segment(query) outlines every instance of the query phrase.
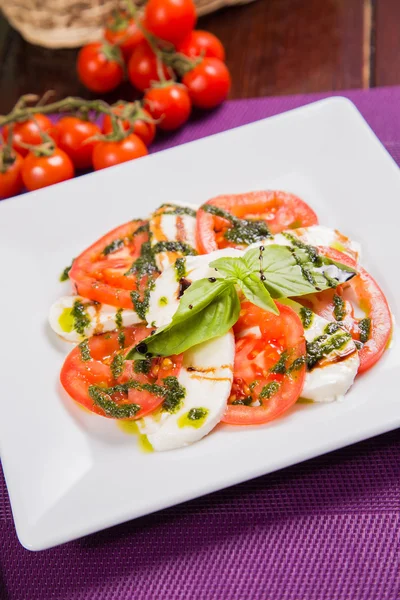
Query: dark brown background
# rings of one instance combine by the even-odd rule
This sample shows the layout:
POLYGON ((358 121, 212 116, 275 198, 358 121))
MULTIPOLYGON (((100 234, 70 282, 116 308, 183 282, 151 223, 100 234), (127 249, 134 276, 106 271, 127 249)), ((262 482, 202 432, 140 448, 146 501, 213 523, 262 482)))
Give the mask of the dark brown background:
MULTIPOLYGON (((252 4, 224 9, 199 20, 198 27, 210 30, 220 37, 226 48, 228 65, 233 75, 233 83, 230 98, 238 98, 372 87, 400 83, 400 0, 259 0, 252 4)), ((55 89, 57 98, 69 95, 91 96, 78 82, 75 72, 76 50, 47 50, 28 44, 0 16, 0 113, 7 113, 21 94, 29 92, 43 93, 47 89, 55 89)), ((125 83, 110 99, 132 98, 132 89, 125 83)))

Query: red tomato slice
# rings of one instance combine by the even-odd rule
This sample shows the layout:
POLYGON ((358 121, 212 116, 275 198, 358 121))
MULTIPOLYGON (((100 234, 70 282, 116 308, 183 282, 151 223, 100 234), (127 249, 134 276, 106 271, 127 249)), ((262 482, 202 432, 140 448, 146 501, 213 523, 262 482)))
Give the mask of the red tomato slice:
POLYGON ((139 228, 145 225, 146 221, 131 221, 114 229, 101 238, 84 251, 79 257, 75 259, 69 274, 71 282, 74 284, 77 294, 91 300, 127 309, 132 309, 132 300, 130 294, 131 290, 143 289, 144 280, 138 281, 135 274, 125 275, 133 263, 140 255, 142 244, 148 241, 149 236, 147 231, 136 233, 139 228))
POLYGON ((299 318, 291 308, 277 303, 280 314, 274 315, 246 301, 242 305, 241 315, 234 328, 236 337, 236 348, 233 386, 227 409, 222 421, 226 423, 238 425, 253 425, 266 423, 278 417, 292 406, 298 399, 303 388, 306 372, 305 357, 306 349, 303 326, 299 318), (248 330, 253 327, 260 327, 260 337, 248 330), (259 406, 248 405, 258 400, 261 402, 259 406))
POLYGON ((377 283, 369 273, 355 262, 351 257, 337 250, 327 247, 318 247, 320 253, 336 261, 357 269, 358 275, 335 290, 328 290, 319 294, 314 298, 306 299, 304 303, 309 304, 314 312, 331 321, 335 321, 335 308, 334 295, 343 298, 345 315, 341 322, 345 328, 349 331, 354 339, 360 341, 360 337, 363 319, 355 318, 354 313, 354 307, 350 298, 354 297, 362 310, 366 313, 366 317, 370 320, 370 330, 368 338, 359 351, 360 364, 358 372, 363 372, 371 368, 382 356, 390 339, 392 328, 392 322, 390 310, 385 296, 377 283))
MULTIPOLYGON (((117 332, 103 334, 90 338, 87 342, 86 349, 89 353, 89 359, 84 360, 85 356, 81 345, 74 348, 66 358, 60 374, 61 383, 68 394, 78 403, 95 413, 110 418, 114 418, 96 404, 89 393, 89 386, 96 385, 102 388, 110 388, 134 380, 144 384, 153 384, 162 385, 164 378, 171 376, 178 376, 182 363, 182 355, 165 358, 158 358, 152 359, 151 366, 148 374, 136 373, 132 361, 126 361, 123 365, 123 370, 118 377, 114 378, 111 366, 114 358, 119 353, 126 354, 130 346, 136 344, 149 335, 149 329, 142 325, 136 325, 117 332), (126 350, 121 350, 120 341, 121 332, 124 334, 126 350)), ((106 396, 107 400, 111 401, 115 407, 121 407, 132 404, 138 404, 141 408, 130 420, 138 419, 154 411, 163 402, 163 398, 145 390, 130 389, 126 392, 117 391, 106 396)))
MULTIPOLYGON (((206 203, 217 207, 230 213, 234 216, 242 219, 257 220, 264 220, 273 234, 289 228, 307 227, 318 223, 317 217, 313 210, 302 200, 293 194, 279 191, 257 191, 244 194, 229 195, 219 196, 210 200, 206 203)), ((234 247, 236 245, 225 240, 225 232, 231 225, 227 220, 208 213, 200 209, 197 214, 197 234, 200 251, 205 254, 227 246, 234 247)))

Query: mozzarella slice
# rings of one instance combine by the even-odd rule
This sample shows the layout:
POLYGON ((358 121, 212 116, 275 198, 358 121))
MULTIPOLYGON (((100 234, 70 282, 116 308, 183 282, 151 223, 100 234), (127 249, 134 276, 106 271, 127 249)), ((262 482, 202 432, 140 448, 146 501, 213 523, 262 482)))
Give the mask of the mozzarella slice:
MULTIPOLYGON (((302 397, 315 402, 329 402, 342 399, 353 383, 360 363, 357 348, 349 333, 348 340, 337 349, 333 349, 311 369, 307 371, 302 397)), ((323 336, 327 337, 321 342, 329 347, 337 336, 347 334, 346 330, 339 328, 335 333, 327 333, 327 327, 332 327, 333 323, 310 311, 309 326, 304 320, 304 335, 307 343, 311 344, 323 336)), ((281 302, 288 305, 301 315, 302 306, 297 303, 286 299, 281 302)))
MULTIPOLYGON (((195 251, 197 250, 196 233, 196 208, 187 205, 165 204, 155 211, 152 215, 149 222, 150 227, 151 243, 153 248, 158 244, 164 242, 182 242, 191 248, 195 251), (185 209, 194 210, 193 214, 185 213, 185 209)), ((182 255, 177 251, 162 251, 156 253, 156 263, 158 268, 162 271, 175 262, 177 258, 182 255)))
POLYGON ((109 305, 93 302, 77 295, 60 297, 50 308, 49 321, 51 328, 61 337, 66 341, 78 343, 87 337, 103 332, 115 330, 122 326, 128 326, 141 322, 141 320, 135 311, 117 308, 109 305), (84 321, 88 321, 82 332, 77 331, 79 328, 78 322, 74 317, 72 313, 75 305, 83 315, 84 321))
POLYGON ((185 257, 184 266, 185 274, 182 282, 174 266, 165 269, 156 280, 153 290, 150 295, 148 311, 146 315, 146 319, 152 326, 161 327, 168 324, 171 320, 179 305, 179 299, 184 290, 183 286, 203 278, 212 277, 218 277, 218 273, 213 269, 209 267, 209 263, 221 257, 239 257, 243 255, 242 251, 230 248, 216 251, 206 255, 185 257))
POLYGON ((225 411, 232 384, 235 347, 233 334, 231 331, 223 336, 195 346, 184 353, 183 365, 178 377, 178 382, 186 389, 186 394, 181 406, 178 411, 172 414, 160 410, 156 413, 141 419, 137 421, 140 432, 146 435, 154 450, 159 451, 170 450, 186 446, 200 440, 212 430, 220 421, 225 411))
MULTIPOLYGON (((353 340, 349 337, 348 341, 342 345, 339 349, 334 349, 312 369, 307 372, 302 397, 317 402, 328 402, 342 399, 353 383, 359 367, 360 362, 357 349, 353 340)), ((330 323, 325 319, 313 313, 311 326, 305 330, 305 337, 307 342, 311 343, 315 341, 319 336, 326 335, 326 328, 330 323)), ((337 336, 347 332, 341 328, 337 333, 327 335, 327 339, 325 343, 329 344, 337 336)))
MULTIPOLYGON (((359 243, 352 240, 337 230, 319 225, 315 225, 309 227, 293 229, 275 235, 263 241, 263 245, 277 244, 280 245, 292 245, 289 235, 297 239, 305 244, 315 246, 325 246, 333 248, 347 254, 359 262, 361 254, 361 247, 359 243)), ((260 245, 260 242, 251 245, 251 247, 256 247, 260 245)))

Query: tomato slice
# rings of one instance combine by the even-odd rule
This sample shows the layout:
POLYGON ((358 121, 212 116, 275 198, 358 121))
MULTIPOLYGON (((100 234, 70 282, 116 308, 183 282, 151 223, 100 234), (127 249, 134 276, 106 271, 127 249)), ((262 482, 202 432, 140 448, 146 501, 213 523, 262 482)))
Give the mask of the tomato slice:
POLYGON ((300 397, 306 374, 304 329, 298 316, 291 308, 277 303, 280 312, 279 316, 268 312, 246 301, 242 304, 241 315, 234 328, 236 339, 236 348, 233 385, 226 412, 222 420, 226 423, 238 425, 252 425, 266 423, 278 417, 292 406, 300 397), (254 328, 260 329, 255 334, 254 328), (258 401, 259 405, 252 405, 258 401))
POLYGON ((142 278, 138 281, 136 274, 127 274, 134 261, 140 256, 142 245, 149 240, 149 233, 145 226, 147 221, 131 221, 114 229, 102 237, 81 253, 79 257, 75 259, 69 274, 70 279, 74 286, 77 294, 91 300, 126 309, 132 309, 132 300, 130 292, 134 290, 143 289, 145 282, 142 278))
MULTIPOLYGON (((304 201, 292 194, 280 191, 257 191, 244 194, 228 195, 219 196, 210 200, 206 204, 211 205, 223 210, 240 219, 265 221, 271 233, 278 233, 285 229, 307 227, 319 223, 316 214, 304 201)), ((226 231, 233 226, 228 220, 209 213, 200 208, 197 214, 197 235, 200 252, 204 254, 226 247, 243 247, 243 245, 233 243, 226 239, 226 231)))
POLYGON ((350 332, 354 340, 364 342, 359 351, 360 364, 358 372, 363 372, 369 369, 381 358, 390 340, 392 329, 392 321, 388 302, 382 290, 372 276, 349 256, 335 249, 327 247, 317 247, 320 253, 336 261, 357 269, 358 275, 335 290, 328 290, 317 295, 306 299, 298 298, 299 302, 307 304, 314 312, 333 322, 338 315, 336 310, 339 302, 344 310, 338 321, 350 332), (367 317, 359 318, 355 316, 354 306, 356 302, 365 313, 367 317))
POLYGON ((165 378, 178 376, 182 365, 182 355, 174 356, 167 358, 155 358, 150 361, 146 372, 136 372, 133 361, 122 362, 118 373, 112 366, 116 364, 115 359, 126 354, 131 346, 138 343, 149 335, 149 329, 142 325, 136 325, 122 329, 118 332, 106 333, 93 337, 73 349, 67 357, 62 368, 60 376, 61 384, 69 395, 78 403, 95 413, 110 418, 119 418, 133 420, 138 419, 154 411, 163 402, 164 397, 149 390, 129 387, 129 383, 136 382, 140 384, 162 386, 165 378), (111 410, 106 410, 96 402, 90 392, 90 386, 97 386, 105 399, 111 410), (131 416, 115 416, 115 409, 128 409, 133 405, 139 405, 140 409, 131 416), (121 349, 121 335, 123 335, 125 349, 121 349))

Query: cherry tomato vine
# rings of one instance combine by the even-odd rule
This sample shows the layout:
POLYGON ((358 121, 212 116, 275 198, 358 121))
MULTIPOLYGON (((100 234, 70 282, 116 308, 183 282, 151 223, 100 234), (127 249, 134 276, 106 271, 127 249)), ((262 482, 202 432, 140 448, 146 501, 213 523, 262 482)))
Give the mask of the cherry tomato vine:
POLYGON ((126 77, 144 96, 142 101, 129 102, 121 100, 111 105, 103 99, 86 100, 76 96, 50 102, 50 91, 41 98, 31 94, 23 95, 8 115, 0 116, 0 200, 20 193, 24 185, 29 191, 74 177, 76 169, 100 169, 146 155, 158 129, 170 132, 184 125, 190 117, 193 108, 212 109, 224 101, 228 94, 231 80, 225 62, 225 50, 219 39, 211 33, 194 29, 197 17, 193 0, 148 0, 141 15, 131 0, 125 0, 125 8, 116 10, 106 21, 102 40, 88 44, 80 50, 77 60, 77 73, 81 83, 91 91, 102 94, 114 90, 126 77), (61 115, 55 121, 47 115, 61 115), (102 116, 101 126, 95 121, 102 116))

